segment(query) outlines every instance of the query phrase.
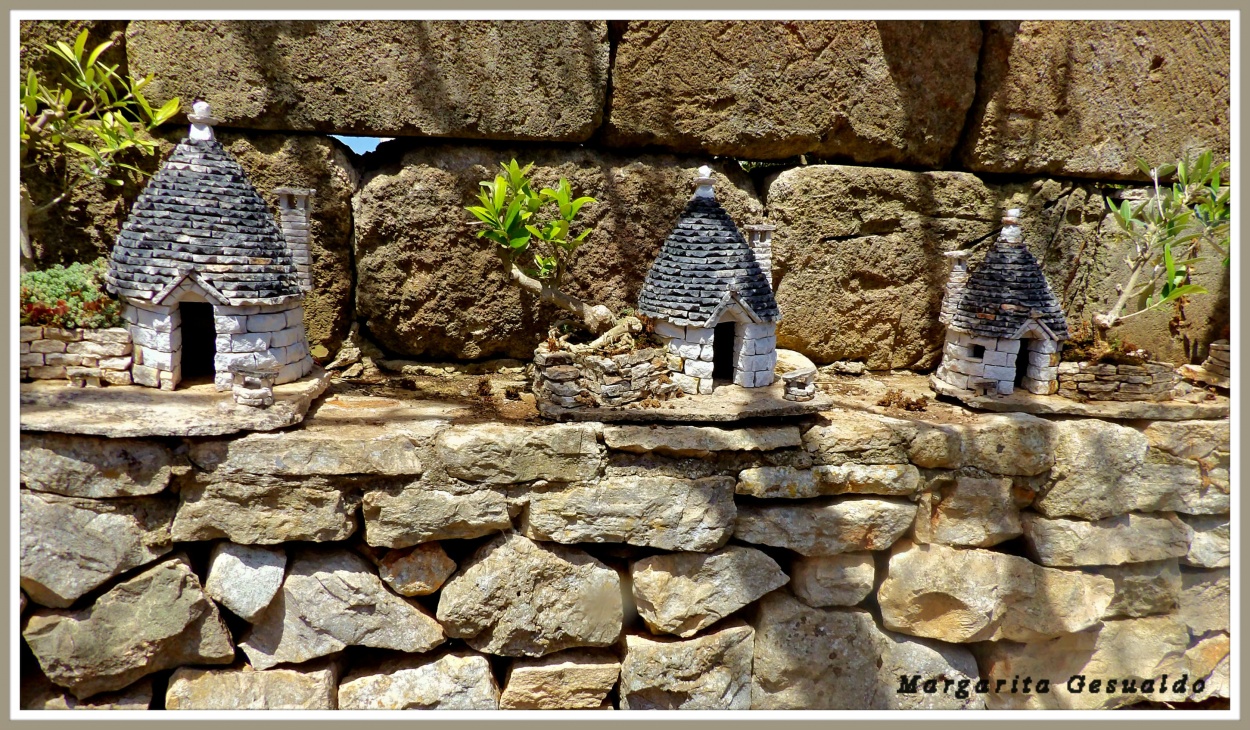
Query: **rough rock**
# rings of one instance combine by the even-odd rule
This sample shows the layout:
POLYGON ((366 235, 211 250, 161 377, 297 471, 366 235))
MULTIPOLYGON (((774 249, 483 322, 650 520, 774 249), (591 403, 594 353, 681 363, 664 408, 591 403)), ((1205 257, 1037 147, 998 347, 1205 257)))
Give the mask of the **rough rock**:
POLYGON ((388 551, 378 563, 380 577, 394 590, 401 595, 408 596, 428 595, 439 589, 456 568, 455 562, 449 558, 439 543, 425 543, 414 547, 388 551))
POLYGON ((886 550, 909 529, 916 513, 915 505, 900 499, 849 497, 830 500, 816 500, 800 504, 739 505, 734 537, 745 542, 789 548, 803 555, 833 555, 846 552, 886 550))
POLYGON ((610 425, 604 427, 604 440, 609 449, 637 453, 653 453, 676 457, 706 458, 716 451, 766 451, 801 446, 801 436, 797 426, 752 427, 732 429, 698 426, 660 426, 610 425))
POLYGON ((1230 452, 1231 435, 1230 422, 1226 420, 1192 420, 1190 421, 1156 421, 1148 423, 1142 430, 1150 446, 1183 459, 1202 459, 1210 456, 1212 452, 1230 452))
POLYGON ((506 497, 499 491, 484 489, 466 494, 456 494, 420 482, 412 484, 401 484, 365 492, 362 503, 366 540, 372 546, 402 548, 434 540, 470 538, 494 533, 512 527, 506 497))
POLYGON ((127 29, 127 56, 134 75, 157 72, 148 96, 155 105, 173 96, 208 98, 223 126, 374 136, 424 136, 493 139, 543 139, 584 142, 600 123, 608 75, 608 46, 606 21, 289 20, 279 21, 133 21, 127 29), (205 67, 218 70, 211 81, 202 79, 205 67))
POLYGON ((1056 422, 1055 465, 1050 486, 1034 503, 1034 509, 1049 517, 1076 517, 1094 520, 1130 512, 1181 511, 1188 513, 1219 513, 1228 511, 1228 493, 1211 473, 1205 480, 1200 463, 1151 450, 1147 436, 1135 429, 1103 421, 1084 419, 1056 422))
POLYGON ((827 556, 803 557, 796 559, 790 568, 791 590, 798 599, 810 606, 818 608, 834 606, 856 606, 872 592, 875 580, 875 567, 872 553, 861 552, 827 556))
POLYGON ((338 708, 356 710, 380 709, 389 710, 437 709, 450 710, 494 710, 499 708, 499 689, 486 657, 462 651, 447 653, 432 661, 427 657, 405 657, 386 660, 376 667, 357 670, 345 678, 338 690, 338 708))
POLYGON ((534 659, 516 659, 508 668, 506 684, 500 698, 500 709, 522 709, 543 710, 566 709, 598 709, 603 705, 607 695, 616 684, 621 668, 621 662, 610 651, 570 650, 534 659))
POLYGON ((767 184, 768 217, 778 227, 773 240, 773 276, 778 304, 785 315, 777 327, 777 346, 802 352, 820 365, 845 359, 861 361, 871 370, 937 366, 944 333, 937 317, 949 265, 941 254, 943 250, 954 250, 998 231, 1001 215, 994 191, 974 175, 957 172, 923 172, 835 165, 809 165, 785 171, 770 178, 767 184))
POLYGON ((976 98, 961 159, 970 170, 998 173, 1043 173, 1103 179, 1146 179, 1134 162, 1137 156, 1156 164, 1174 161, 1185 151, 1212 147, 1221 157, 1228 154, 1230 29, 1228 21, 1087 21, 995 21, 988 23, 976 98), (1179 107, 1175 102, 1177 91, 1182 89, 1187 103, 1179 107))
POLYGON ((885 628, 907 634, 958 643, 982 641, 1038 641, 1087 628, 1099 621, 1113 597, 1115 587, 1109 578, 1040 567, 1024 558, 978 549, 957 549, 935 544, 913 544, 905 541, 896 545, 891 553, 889 569, 877 595, 885 628))
POLYGON ((565 486, 556 485, 531 491, 523 531, 528 537, 565 543, 590 542, 620 542, 672 550, 706 552, 722 546, 733 532, 736 511, 733 499, 733 479, 729 477, 712 477, 690 480, 659 476, 643 477, 624 476, 606 478, 597 482, 565 486))
POLYGON ((1230 586, 1230 569, 1201 570, 1187 569, 1181 571, 1181 589, 1177 617, 1186 624, 1192 636, 1200 636, 1213 632, 1230 632, 1231 591, 1230 586))
POLYGON ((953 546, 978 547, 989 547, 1018 536, 1022 533, 1018 499, 1011 478, 980 478, 958 475, 921 494, 919 499, 914 532, 916 541, 924 543, 935 542, 953 546))
POLYGON ((255 620, 240 645, 254 668, 265 669, 286 662, 303 662, 338 651, 348 646, 364 646, 410 652, 426 652, 444 642, 444 634, 438 623, 419 606, 388 591, 367 561, 353 553, 339 550, 310 552, 291 558, 281 592, 255 620))
POLYGON ((21 587, 35 603, 52 607, 68 607, 77 599, 117 575, 155 560, 172 549, 170 527, 174 514, 173 501, 158 497, 146 497, 103 500, 83 499, 22 490, 20 494, 20 557, 21 587))
POLYGON ((1138 617, 1172 612, 1178 605, 1181 588, 1181 572, 1175 558, 1144 563, 1134 563, 1116 566, 1101 566, 1083 569, 1085 572, 1103 576, 1112 580, 1114 584, 1114 598, 1107 608, 1104 618, 1138 617))
POLYGON ((378 435, 371 432, 360 436, 345 428, 309 429, 302 428, 275 433, 258 433, 226 441, 204 441, 192 444, 188 456, 199 468, 210 471, 287 476, 328 476, 351 475, 386 476, 419 476, 425 471, 417 453, 418 446, 408 434, 394 432, 378 435))
POLYGON ((660 145, 685 151, 754 159, 780 159, 802 154, 905 165, 938 165, 948 158, 958 141, 965 114, 974 97, 981 33, 977 23, 962 21, 883 22, 861 21, 674 21, 630 21, 615 48, 611 102, 606 128, 608 144, 636 146, 660 145))
POLYGON ((803 434, 804 448, 812 454, 814 462, 819 465, 841 465, 849 463, 878 464, 907 464, 907 443, 912 436, 910 424, 903 421, 857 410, 834 409, 825 413, 820 421, 803 434))
POLYGON ((1048 693, 1029 693, 991 692, 985 696, 989 709, 1109 709, 1144 701, 1182 702, 1191 693, 1194 680, 1211 676, 1230 649, 1226 637, 1221 641, 1193 643, 1184 624, 1174 616, 1157 616, 1105 622, 1086 630, 1046 640, 1022 644, 1011 641, 987 642, 974 647, 983 676, 998 678, 1022 677, 1047 678, 1051 684, 1048 693), (1170 690, 1186 674, 1187 691, 1174 693, 1170 690), (1136 680, 1133 694, 1124 690, 1123 679, 1136 680), (1110 691, 1108 682, 1114 678, 1119 686, 1114 692, 1110 691), (1101 680, 1099 691, 1093 692, 1093 680, 1101 680), (1167 675, 1166 689, 1160 686, 1163 673, 1167 675), (1069 683, 1080 692, 1069 691, 1069 683))
POLYGON ((455 426, 441 433, 436 440, 437 455, 450 476, 466 481, 496 484, 508 484, 543 480, 555 482, 575 482, 593 478, 599 472, 603 450, 597 441, 601 427, 593 424, 558 424, 538 427, 488 423, 479 425, 455 426))
POLYGON ((1231 546, 1230 519, 1227 515, 1196 516, 1192 515, 1177 515, 1194 531, 1188 554, 1181 559, 1185 565, 1206 568, 1229 567, 1231 546))
POLYGON ((80 700, 49 681, 41 674, 36 673, 31 676, 23 678, 20 685, 19 706, 21 710, 149 710, 152 703, 153 688, 151 679, 143 679, 119 691, 98 694, 84 700, 80 700))
POLYGON ((758 605, 752 623, 756 631, 754 668, 752 678, 752 709, 946 709, 979 707, 976 697, 956 698, 953 693, 932 695, 900 693, 900 675, 941 676, 955 680, 977 676, 975 660, 966 649, 882 632, 869 612, 861 609, 824 609, 808 607, 782 590, 766 596, 758 605))
POLYGON ((960 430, 950 425, 925 425, 917 430, 908 447, 908 460, 918 467, 929 469, 956 469, 963 466, 962 441, 960 430))
POLYGON ((155 442, 126 439, 108 439, 68 436, 50 433, 22 433, 20 439, 20 473, 23 486, 31 490, 94 499, 159 494, 168 484, 174 469, 174 460, 168 448, 155 442))
POLYGON ((980 675, 973 653, 965 647, 883 631, 881 665, 878 670, 879 698, 883 692, 886 709, 915 710, 984 709, 986 704, 984 698, 970 691, 961 697, 959 685, 972 689, 980 675), (901 676, 908 674, 913 682, 919 674, 919 692, 898 692, 902 687, 901 676), (932 679, 935 691, 930 694, 927 684, 932 679))
POLYGON ((179 480, 179 506, 172 528, 173 539, 179 542, 225 538, 237 544, 277 544, 289 541, 336 541, 345 539, 355 531, 359 496, 350 490, 353 482, 316 477, 276 477, 265 475, 195 473, 179 480))
POLYGON ((652 632, 673 634, 688 638, 769 592, 787 583, 789 579, 774 560, 761 551, 741 546, 728 546, 710 554, 682 553, 656 555, 631 563, 630 570, 633 594, 638 613, 652 632))
POLYGON ((1032 476, 1044 473, 1055 464, 1055 439, 1056 427, 1052 422, 1027 414, 1019 413, 986 415, 980 417, 965 429, 962 440, 964 465, 981 469, 994 474, 1013 476, 1032 476))
POLYGON ((1092 522, 1062 518, 1048 518, 1026 512, 1023 516, 1024 540, 1031 555, 1042 565, 1051 566, 1117 565, 1181 557, 1188 553, 1192 530, 1173 514, 1147 515, 1132 513, 1092 522))
POLYGON ((337 710, 338 666, 332 662, 319 662, 309 665, 256 671, 246 664, 236 667, 209 670, 191 667, 179 667, 170 678, 165 700, 167 710, 337 710))
MULTIPOLYGON (((528 360, 562 310, 541 305, 510 282, 490 242, 476 238, 477 224, 462 208, 476 199, 480 181, 493 178, 501 161, 534 162, 533 179, 535 187, 553 186, 561 176, 568 179, 576 195, 594 197, 598 202, 581 209, 587 225, 595 228, 564 277, 564 291, 615 310, 635 306, 644 277, 694 187, 698 166, 709 163, 706 157, 606 153, 587 148, 540 146, 487 147, 458 144, 414 147, 405 152, 399 163, 368 173, 354 201, 357 316, 366 320, 369 334, 389 352, 423 359, 511 357, 528 360)), ((739 225, 760 221, 763 211, 749 179, 734 163, 718 164, 716 197, 739 225)))
POLYGON ((582 646, 606 646, 616 641, 622 628, 623 612, 619 575, 580 549, 554 544, 541 544, 511 533, 498 536, 481 547, 440 590, 437 617, 450 637, 461 638, 477 650, 505 656, 540 656, 567 648, 582 646))
POLYGON ((273 549, 223 542, 215 545, 210 556, 208 576, 205 583, 205 590, 209 596, 238 616, 248 621, 254 621, 269 604, 282 585, 286 563, 286 552, 280 548, 273 549))
POLYGON ((807 498, 825 495, 856 494, 873 494, 905 496, 915 493, 920 481, 919 472, 914 466, 907 464, 868 465, 864 464, 819 465, 808 471, 782 466, 751 467, 740 472, 735 491, 739 494, 760 498, 807 498))
POLYGON ((203 592, 198 580, 184 559, 169 559, 112 588, 89 607, 78 611, 41 610, 31 613, 22 634, 49 679, 68 689, 80 699, 102 692, 116 691, 128 686, 145 675, 186 664, 229 664, 235 657, 229 633, 212 601, 203 592))
POLYGON ((620 691, 620 706, 622 710, 733 709, 749 709, 751 705, 751 683, 754 631, 741 620, 728 623, 719 630, 689 639, 661 639, 631 634, 625 636, 625 651, 621 666, 620 691))

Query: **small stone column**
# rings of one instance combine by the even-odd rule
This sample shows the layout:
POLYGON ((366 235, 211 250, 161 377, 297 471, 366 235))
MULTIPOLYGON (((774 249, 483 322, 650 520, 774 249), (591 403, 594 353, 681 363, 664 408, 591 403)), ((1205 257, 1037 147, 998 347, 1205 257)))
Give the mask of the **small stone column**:
POLYGON ((952 319, 970 274, 967 265, 967 257, 970 251, 962 250, 945 252, 943 255, 954 260, 946 287, 939 315, 939 321, 945 325, 949 325, 952 319))
POLYGON ((773 231, 777 230, 776 226, 765 224, 755 224, 744 226, 748 236, 748 242, 761 269, 771 288, 773 283, 771 270, 772 254, 771 240, 773 231))
POLYGON ((309 221, 312 195, 316 193, 314 189, 281 187, 273 191, 279 196, 280 222, 282 232, 298 272, 301 290, 307 292, 312 289, 311 258, 309 244, 309 221))

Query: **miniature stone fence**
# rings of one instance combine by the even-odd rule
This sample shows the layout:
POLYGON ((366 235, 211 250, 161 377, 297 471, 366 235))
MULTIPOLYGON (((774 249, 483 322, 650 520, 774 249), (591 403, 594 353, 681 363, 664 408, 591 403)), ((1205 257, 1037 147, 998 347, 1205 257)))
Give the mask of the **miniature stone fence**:
POLYGON ((664 348, 650 348, 610 357, 594 353, 551 352, 543 342, 534 354, 534 392, 539 398, 564 408, 576 408, 584 406, 619 406, 652 398, 665 400, 681 392, 681 386, 675 383, 670 372, 664 348))
POLYGON ((132 352, 133 348, 130 333, 124 328, 88 329, 68 329, 51 327, 21 326, 19 330, 20 379, 67 379, 76 385, 131 385, 132 352))
POLYGON ((1229 422, 1224 420, 1130 422, 971 413, 954 423, 920 414, 903 419, 850 410, 736 428, 649 425, 456 423, 457 407, 335 396, 295 429, 227 438, 113 439, 28 432, 21 435, 21 535, 22 635, 34 659, 23 663, 23 708, 611 708, 626 709, 1111 708, 1147 701, 1181 703, 1229 695, 1229 422))
POLYGON ((1123 401, 1163 401, 1171 399, 1179 379, 1173 366, 1167 363, 1149 362, 1139 365, 1106 363, 1066 362, 1058 365, 1059 395, 1076 399, 1123 401))

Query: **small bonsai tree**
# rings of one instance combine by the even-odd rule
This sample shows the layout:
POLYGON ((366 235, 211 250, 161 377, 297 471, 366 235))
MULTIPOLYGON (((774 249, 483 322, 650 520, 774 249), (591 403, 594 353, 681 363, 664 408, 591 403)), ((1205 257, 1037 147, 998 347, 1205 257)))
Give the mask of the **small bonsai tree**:
POLYGON ((598 338, 582 346, 568 344, 567 335, 561 339, 563 345, 576 349, 595 349, 625 335, 642 331, 642 322, 632 315, 619 318, 603 305, 589 304, 561 289, 563 279, 578 249, 594 231, 578 220, 583 207, 596 202, 592 197, 574 197, 567 179, 561 178, 555 188, 544 188, 534 192, 529 175, 535 164, 520 166, 514 158, 508 163, 500 163, 503 172, 490 181, 480 181, 479 205, 466 207, 482 227, 477 236, 495 242, 495 250, 511 280, 521 288, 573 315, 575 324, 598 338))
POLYGON ((1125 200, 1118 206, 1109 198, 1107 203, 1119 228, 1120 238, 1132 244, 1126 259, 1129 269, 1128 280, 1117 288, 1118 298, 1109 310, 1092 317, 1096 342, 1105 340, 1107 330, 1122 321, 1188 296, 1207 293, 1206 289, 1191 282, 1192 266, 1200 260, 1206 245, 1220 254, 1226 267, 1230 260, 1230 188, 1221 181, 1228 163, 1213 164, 1213 154, 1206 150, 1193 161, 1187 157, 1175 163, 1153 168, 1139 158, 1138 165, 1152 180, 1152 190, 1147 199, 1137 202, 1125 200), (1176 175, 1172 185, 1163 185, 1160 180, 1176 175))
MULTIPOLYGON (((21 168, 24 176, 28 170, 52 171, 58 178, 53 196, 45 200, 31 200, 25 185, 22 191, 22 231, 29 215, 43 214, 63 202, 75 189, 88 184, 99 183, 119 186, 124 183, 116 176, 120 170, 143 176, 143 170, 120 160, 121 153, 132 148, 147 156, 156 150, 156 141, 144 135, 174 116, 181 102, 176 96, 154 111, 141 91, 153 78, 152 73, 142 79, 122 78, 114 66, 105 65, 99 58, 113 43, 104 42, 87 52, 88 33, 84 29, 71 45, 61 41, 45 47, 68 68, 56 85, 49 84, 32 69, 19 85, 19 131, 21 168)), ((24 235, 21 242, 23 271, 32 262, 33 254, 24 235)))

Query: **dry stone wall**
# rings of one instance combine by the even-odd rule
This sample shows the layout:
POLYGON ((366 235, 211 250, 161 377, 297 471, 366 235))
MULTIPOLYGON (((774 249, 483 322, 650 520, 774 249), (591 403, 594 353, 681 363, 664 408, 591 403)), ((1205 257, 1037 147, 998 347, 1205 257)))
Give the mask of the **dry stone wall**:
POLYGON ((21 543, 23 707, 415 709, 884 709, 1107 708, 1145 701, 1186 702, 1229 695, 1229 426, 1227 421, 1121 422, 982 414, 955 421, 836 409, 800 420, 736 427, 474 422, 435 410, 379 421, 326 403, 293 430, 233 437, 151 441, 24 433, 21 438, 21 543), (1113 679, 1121 691, 1093 692, 1092 681, 1113 679), (1028 691, 1008 691, 1015 676, 1031 678, 1028 691))

